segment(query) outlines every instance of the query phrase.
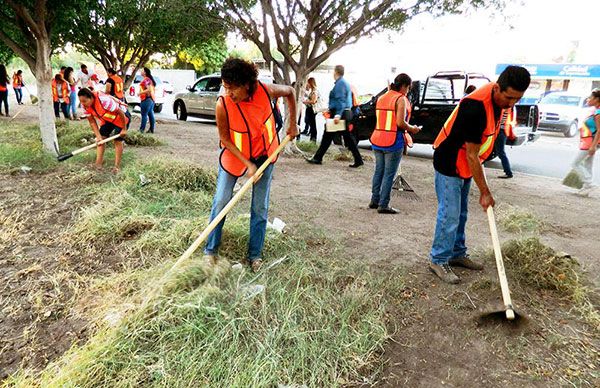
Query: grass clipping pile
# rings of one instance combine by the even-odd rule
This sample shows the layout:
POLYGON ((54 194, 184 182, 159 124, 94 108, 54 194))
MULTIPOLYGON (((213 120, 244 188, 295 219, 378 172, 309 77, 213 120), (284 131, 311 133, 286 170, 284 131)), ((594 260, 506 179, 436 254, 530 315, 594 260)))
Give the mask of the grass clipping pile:
MULTIPOLYGON (((215 182, 214 174, 192 165, 159 159, 124 168, 121 178, 113 186, 101 186, 96 194, 100 201, 84 212, 71 234, 81 245, 112 244, 127 251, 132 259, 129 269, 99 281, 84 304, 95 301, 96 329, 88 343, 74 348, 39 374, 24 370, 9 379, 8 385, 45 387, 74 386, 96 387, 115 386, 237 386, 270 387, 282 385, 336 386, 365 382, 376 372, 386 337, 384 295, 393 295, 402 284, 398 274, 377 277, 341 258, 336 246, 317 235, 299 239, 269 229, 265 249, 265 267, 281 258, 286 259, 256 275, 245 269, 234 269, 230 262, 246 257, 249 221, 245 214, 232 213, 225 225, 221 254, 225 258, 214 271, 203 267, 200 251, 170 278, 162 293, 144 311, 139 308, 144 297, 206 224, 215 182), (151 182, 141 186, 138 177, 141 172, 151 182)), ((250 205, 247 200, 238 207, 242 211, 250 205)))

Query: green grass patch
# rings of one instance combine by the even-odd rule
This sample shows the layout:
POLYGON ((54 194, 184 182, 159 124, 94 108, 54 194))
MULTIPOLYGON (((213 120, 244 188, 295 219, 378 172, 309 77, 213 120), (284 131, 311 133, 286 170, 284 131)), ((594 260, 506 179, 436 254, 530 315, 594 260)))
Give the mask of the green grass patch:
POLYGON ((510 206, 506 208, 502 207, 499 211, 499 223, 507 232, 516 233, 539 233, 546 228, 546 224, 532 213, 523 210, 516 207, 510 206))
POLYGON ((315 142, 309 141, 297 141, 296 144, 298 148, 302 151, 307 153, 314 154, 317 150, 319 146, 320 145, 315 142))

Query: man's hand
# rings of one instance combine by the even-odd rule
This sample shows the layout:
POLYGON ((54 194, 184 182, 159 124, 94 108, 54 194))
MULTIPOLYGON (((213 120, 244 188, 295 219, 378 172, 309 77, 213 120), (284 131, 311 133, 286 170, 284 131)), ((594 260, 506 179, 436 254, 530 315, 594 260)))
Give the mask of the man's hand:
POLYGON ((480 199, 479 202, 485 212, 487 209, 490 206, 494 207, 495 203, 494 199, 490 191, 485 193, 481 193, 480 199))
POLYGON ((286 133, 291 139, 294 139, 297 135, 298 137, 298 128, 296 123, 290 120, 290 123, 286 133))
POLYGON ((257 170, 257 166, 253 163, 250 163, 247 167, 247 173, 246 173, 248 178, 250 178, 254 176, 257 170))
POLYGON ((588 155, 590 156, 594 156, 595 153, 597 148, 595 147, 597 146, 592 146, 594 147, 590 147, 590 149, 588 151, 588 155))
POLYGON ((341 117, 337 115, 334 117, 334 124, 338 124, 340 121, 340 119, 341 117))
POLYGON ((411 127, 411 131, 408 131, 412 134, 416 134, 421 131, 422 127, 423 126, 417 126, 415 125, 411 127))

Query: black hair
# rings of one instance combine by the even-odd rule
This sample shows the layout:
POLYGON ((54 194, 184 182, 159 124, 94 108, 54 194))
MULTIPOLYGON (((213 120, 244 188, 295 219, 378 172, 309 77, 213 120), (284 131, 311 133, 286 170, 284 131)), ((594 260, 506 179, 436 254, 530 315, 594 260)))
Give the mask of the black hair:
POLYGON ((87 69, 87 65, 85 64, 81 64, 80 68, 83 70, 83 69, 87 69))
POLYGON ((86 88, 82 88, 78 91, 77 95, 80 97, 83 96, 92 99, 94 98, 94 94, 93 93, 90 89, 86 88))
POLYGON ((150 69, 146 67, 143 68, 145 75, 152 81, 154 87, 155 85, 156 87, 156 82, 154 78, 151 73, 150 69))
POLYGON ((64 76, 59 73, 57 73, 54 78, 55 81, 58 82, 63 82, 64 78, 62 77, 64 76))
POLYGON ((468 94, 469 94, 476 90, 476 86, 474 85, 468 85, 465 89, 465 93, 468 94))
POLYGON ((116 73, 115 69, 113 68, 109 68, 107 71, 107 73, 111 75, 115 75, 116 73))
POLYGON ((228 58, 224 63, 221 69, 221 78, 223 82, 238 86, 248 86, 248 92, 251 97, 256 90, 258 75, 258 70, 254 64, 245 60, 238 58, 228 58))
POLYGON ((17 73, 17 75, 20 75, 24 72, 22 70, 18 70, 17 73))
POLYGON ((336 65, 334 69, 334 73, 335 72, 341 76, 344 76, 345 72, 345 70, 344 66, 340 65, 336 65))
POLYGON ((591 95, 592 97, 596 98, 600 98, 600 88, 596 88, 592 90, 591 95))
POLYGON ((71 66, 67 67, 64 73, 64 78, 68 83, 69 77, 74 70, 71 66))
POLYGON ((398 75, 397 75, 394 80, 392 84, 390 85, 390 89, 394 91, 398 91, 404 86, 410 86, 412 82, 412 79, 406 73, 402 73, 398 75))
POLYGON ((531 78, 529 71, 523 67, 520 66, 510 65, 501 73, 499 77, 497 82, 500 87, 500 91, 505 91, 510 87, 517 91, 522 92, 526 91, 530 84, 531 78))
POLYGON ((0 64, 0 85, 5 86, 7 85, 7 82, 8 76, 6 68, 4 64, 0 64))
POLYGON ((64 71, 63 72, 68 68, 65 66, 61 66, 60 71, 64 71))

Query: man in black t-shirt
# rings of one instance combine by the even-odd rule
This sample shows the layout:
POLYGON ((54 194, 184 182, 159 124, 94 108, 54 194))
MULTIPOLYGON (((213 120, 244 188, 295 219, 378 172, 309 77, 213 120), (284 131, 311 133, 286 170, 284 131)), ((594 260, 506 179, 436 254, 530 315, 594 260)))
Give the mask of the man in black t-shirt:
POLYGON ((468 215, 468 199, 472 177, 480 191, 480 204, 485 211, 490 206, 494 206, 494 199, 487 184, 481 163, 492 152, 495 138, 499 129, 498 125, 503 110, 512 108, 522 96, 530 84, 530 74, 524 67, 509 66, 500 75, 497 82, 486 85, 461 100, 457 109, 445 125, 434 145, 435 188, 438 201, 438 207, 435 234, 430 255, 431 259, 430 269, 445 282, 455 284, 461 280, 453 273, 451 266, 459 266, 479 271, 484 267, 470 259, 465 244, 465 228, 468 215))

